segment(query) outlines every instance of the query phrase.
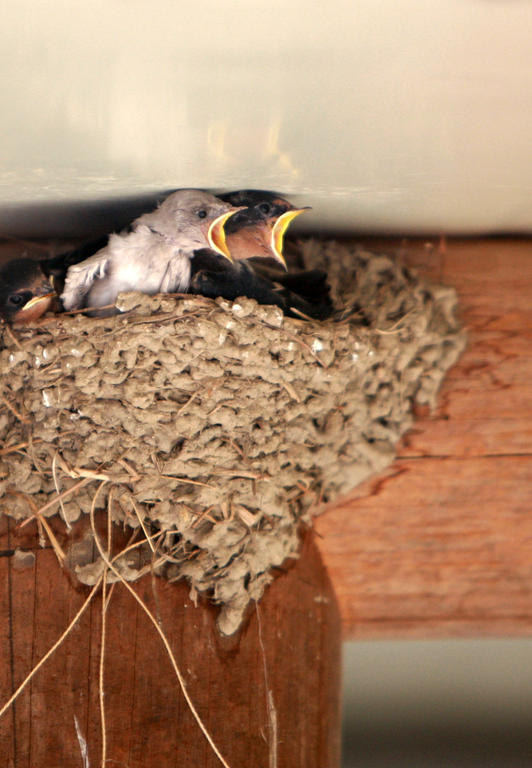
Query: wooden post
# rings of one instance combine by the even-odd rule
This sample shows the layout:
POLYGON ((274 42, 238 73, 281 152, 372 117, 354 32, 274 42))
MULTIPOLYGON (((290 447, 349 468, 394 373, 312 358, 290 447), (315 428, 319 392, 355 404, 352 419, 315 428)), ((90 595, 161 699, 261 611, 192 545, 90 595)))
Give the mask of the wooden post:
MULTIPOLYGON (((215 627, 216 609, 205 601, 196 607, 189 599, 186 584, 170 584, 157 577, 146 577, 133 587, 156 614, 174 652, 194 705, 230 768, 337 767, 339 763, 340 620, 333 591, 311 534, 305 535, 301 558, 288 564, 249 615, 240 633, 224 639, 215 627)), ((120 583, 115 586, 108 607, 103 689, 105 703, 107 764, 139 768, 148 766, 208 768, 221 765, 187 707, 160 637, 136 602, 120 583)), ((99 698, 99 673, 102 626, 101 596, 97 595, 65 641, 39 671, 0 721, 0 752, 3 764, 12 768, 72 768, 100 766, 102 743, 99 698), (87 743, 88 762, 82 762, 83 740, 87 743)), ((18 534, 12 521, 2 517, 0 541, 0 616, 0 695, 2 704, 53 644, 78 611, 89 592, 61 569, 52 550, 38 548, 34 533, 18 534), (15 551, 18 545, 34 554, 21 558, 15 551)))

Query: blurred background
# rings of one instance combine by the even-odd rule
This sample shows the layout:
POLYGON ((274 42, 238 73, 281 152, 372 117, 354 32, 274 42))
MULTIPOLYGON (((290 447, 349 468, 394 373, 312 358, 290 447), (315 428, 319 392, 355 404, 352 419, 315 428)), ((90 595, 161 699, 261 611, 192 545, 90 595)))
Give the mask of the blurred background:
POLYGON ((363 641, 344 643, 344 689, 343 768, 505 768, 526 768, 532 764, 532 639, 486 639, 363 641))
MULTIPOLYGON (((354 234, 525 233, 532 232, 532 4, 527 0, 336 0, 312 4, 297 0, 158 1, 132 0, 4 0, 0 79, 3 108, 0 120, 0 235, 73 237, 120 226, 148 207, 163 191, 193 185, 216 190, 252 187, 277 190, 314 209, 296 222, 295 230, 354 234)), ((532 640, 482 640, 363 642, 345 644, 344 767, 463 766, 531 766, 532 640)))
POLYGON ((6 233, 70 235, 114 223, 113 204, 145 205, 146 198, 183 185, 222 189, 257 187, 285 192, 315 208, 299 222, 299 228, 349 232, 531 232, 532 136, 532 9, 529 0, 334 0, 324 4, 278 0, 204 0, 200 3, 160 0, 155 5, 142 0, 4 0, 0 76, 2 100, 0 178, 0 229, 6 233))

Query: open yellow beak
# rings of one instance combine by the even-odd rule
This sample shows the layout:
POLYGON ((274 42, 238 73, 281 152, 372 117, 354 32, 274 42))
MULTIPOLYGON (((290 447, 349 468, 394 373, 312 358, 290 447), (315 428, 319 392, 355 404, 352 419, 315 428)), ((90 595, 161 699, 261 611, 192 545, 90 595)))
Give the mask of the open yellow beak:
POLYGON ((244 207, 236 207, 214 219, 210 225, 207 233, 207 237, 209 245, 212 249, 232 262, 234 261, 227 246, 224 226, 228 219, 244 207))
POLYGON ((41 296, 34 297, 29 301, 22 307, 21 311, 26 311, 37 306, 38 305, 45 302, 49 303, 48 300, 54 297, 56 293, 52 292, 41 296))
POLYGON ((291 222, 299 215, 310 208, 306 207, 304 208, 291 210, 284 213, 278 217, 272 229, 271 238, 271 248, 276 258, 284 267, 287 271, 287 266, 283 254, 284 236, 291 222))
POLYGON ((47 311, 51 305, 52 301, 56 294, 52 292, 44 295, 34 297, 23 306, 16 314, 13 322, 21 323, 30 322, 35 320, 42 316, 47 311))

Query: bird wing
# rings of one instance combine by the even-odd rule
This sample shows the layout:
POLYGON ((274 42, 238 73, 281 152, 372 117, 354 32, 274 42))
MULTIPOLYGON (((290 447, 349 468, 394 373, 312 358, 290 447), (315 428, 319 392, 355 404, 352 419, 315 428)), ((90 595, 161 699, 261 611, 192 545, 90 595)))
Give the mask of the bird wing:
POLYGON ((191 267, 190 260, 190 254, 181 249, 176 249, 168 262, 159 289, 161 293, 170 293, 183 292, 188 289, 190 282, 191 267))
POLYGON ((82 262, 92 256, 106 247, 110 235, 106 235, 84 242, 76 248, 64 251, 54 256, 41 260, 40 264, 45 274, 64 279, 66 273, 69 267, 82 262))
POLYGON ((105 276, 109 267, 110 255, 106 247, 82 262, 73 265, 69 267, 65 281, 64 289, 61 297, 65 310, 79 309, 83 306, 84 300, 95 280, 105 276))

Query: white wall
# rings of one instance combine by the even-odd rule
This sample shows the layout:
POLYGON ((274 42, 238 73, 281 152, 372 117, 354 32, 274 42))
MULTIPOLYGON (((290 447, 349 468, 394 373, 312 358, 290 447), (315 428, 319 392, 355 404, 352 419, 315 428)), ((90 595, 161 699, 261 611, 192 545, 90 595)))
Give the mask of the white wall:
MULTIPOLYGON (((532 4, 527 0, 331 0, 325 4, 303 0, 157 0, 4 0, 2 8, 0 155, 0 229, 9 230, 13 205, 129 196, 189 185, 213 188, 264 187, 297 194, 316 207, 300 226, 373 231, 532 231, 532 4)), ((47 209, 42 226, 53 228, 62 211, 47 209)))

